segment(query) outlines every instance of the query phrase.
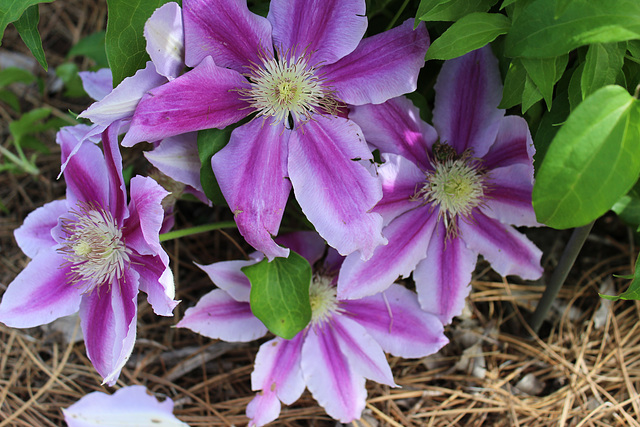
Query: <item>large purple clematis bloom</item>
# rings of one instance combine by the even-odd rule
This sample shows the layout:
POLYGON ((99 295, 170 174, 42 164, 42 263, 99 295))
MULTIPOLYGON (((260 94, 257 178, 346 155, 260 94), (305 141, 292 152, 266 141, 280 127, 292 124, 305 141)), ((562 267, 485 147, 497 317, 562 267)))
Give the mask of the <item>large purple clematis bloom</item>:
POLYGON ((367 26, 364 0, 272 0, 267 18, 250 13, 245 0, 184 0, 185 63, 195 69, 165 85, 149 91, 138 105, 123 145, 156 140, 190 131, 225 127, 255 113, 254 119, 234 130, 227 146, 212 157, 212 166, 223 194, 235 216, 240 231, 247 241, 270 258, 288 255, 288 250, 277 245, 271 237, 277 233, 291 187, 304 213, 326 241, 344 255, 358 251, 364 259, 370 257, 375 247, 386 242, 381 233, 382 221, 380 214, 369 212, 382 196, 379 182, 358 159, 367 163, 372 156, 357 125, 339 114, 345 103, 356 105, 379 103, 414 90, 429 42, 426 30, 422 24, 414 31, 412 19, 394 29, 361 41, 367 26))
MULTIPOLYGON (((164 212, 161 201, 168 193, 150 178, 137 176, 131 179, 131 200, 127 206, 127 195, 122 175, 122 161, 117 142, 118 128, 112 125, 101 135, 105 154, 92 142, 84 141, 67 164, 64 175, 67 186, 66 200, 53 201, 35 210, 14 233, 21 250, 33 259, 8 287, 0 304, 0 321, 9 326, 22 328, 38 326, 79 311, 88 356, 106 384, 113 385, 132 350, 136 338, 137 299, 139 290, 144 291, 156 314, 170 317, 175 306, 173 277, 168 265, 169 258, 160 245, 158 233, 162 224, 164 212)), ((61 147, 63 163, 69 156, 89 126, 80 125, 61 129, 57 139, 61 147)))
POLYGON ((446 323, 461 312, 478 255, 482 254, 501 275, 518 275, 525 279, 538 279, 542 273, 540 263, 541 251, 510 225, 538 226, 531 202, 534 146, 525 120, 515 116, 504 116, 504 110, 497 109, 503 91, 497 62, 488 46, 444 63, 435 87, 436 95, 433 119, 435 129, 419 119, 419 111, 405 98, 393 99, 384 104, 355 107, 350 117, 362 127, 368 143, 382 152, 385 162, 379 169, 385 196, 374 210, 384 216, 384 234, 390 244, 377 248, 368 263, 350 255, 343 264, 338 285, 338 295, 343 298, 357 298, 383 291, 401 275, 407 277, 412 271, 422 308, 436 314, 446 323))
MULTIPOLYGON (((421 310, 415 294, 399 285, 392 285, 383 293, 357 300, 340 300, 336 298, 336 275, 343 258, 331 249, 322 265, 315 270, 310 289, 312 320, 306 328, 290 340, 276 338, 263 344, 258 352, 252 377, 252 388, 259 392, 246 409, 251 426, 260 426, 277 419, 282 402, 290 405, 298 399, 306 387, 331 416, 345 423, 360 418, 366 399, 365 378, 391 386, 395 385, 384 351, 400 357, 415 358, 434 353, 447 342, 442 325, 438 318, 421 310)), ((248 261, 227 261, 201 267, 220 288, 204 296, 194 308, 189 308, 177 326, 186 327, 209 337, 233 341, 250 341, 266 334, 265 326, 252 314, 249 303, 250 283, 240 269, 259 261, 259 257, 248 261)), ((320 259, 324 251, 324 242, 315 233, 301 232, 281 237, 277 241, 302 254, 312 265, 320 259)))

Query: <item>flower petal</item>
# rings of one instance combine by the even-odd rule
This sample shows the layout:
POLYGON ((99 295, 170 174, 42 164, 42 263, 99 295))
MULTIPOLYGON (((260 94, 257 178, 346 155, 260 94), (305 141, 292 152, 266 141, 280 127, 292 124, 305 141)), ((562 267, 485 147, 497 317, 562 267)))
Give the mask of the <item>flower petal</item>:
POLYGON ((9 285, 3 296, 0 306, 0 321, 8 326, 21 328, 32 327, 46 324, 58 318, 72 314, 78 311, 81 297, 79 289, 67 283, 68 269, 61 267, 66 260, 52 248, 46 249, 41 249, 37 256, 18 275, 9 285))
POLYGON ((422 309, 439 317, 443 324, 449 324, 453 317, 459 315, 464 307, 464 302, 470 290, 471 275, 475 268, 477 259, 477 253, 467 248, 462 240, 457 237, 452 237, 445 241, 446 229, 442 221, 439 221, 437 228, 432 235, 427 253, 427 257, 418 264, 413 275, 420 303, 422 309))
POLYGON ((413 200, 417 190, 421 188, 426 178, 424 173, 415 164, 401 156, 393 154, 383 154, 384 163, 378 169, 378 174, 382 183, 383 196, 379 203, 375 206, 374 211, 381 214, 383 218, 383 223, 385 226, 395 218, 403 213, 420 206, 421 202, 418 200, 413 200))
POLYGON ((305 51, 309 53, 312 66, 319 63, 331 64, 350 53, 357 47, 367 28, 367 19, 365 13, 365 0, 317 0, 313 1, 301 0, 272 0, 267 18, 273 26, 273 45, 282 52, 292 51, 299 54, 305 51))
POLYGON ((211 56, 217 65, 235 70, 242 73, 247 72, 250 64, 260 64, 261 53, 271 57, 272 51, 271 26, 267 19, 248 11, 247 0, 185 0, 183 4, 183 15, 184 19, 186 63, 189 67, 196 67, 206 56, 211 56))
POLYGON ((123 147, 132 146, 137 142, 146 141, 152 142, 183 133, 210 128, 223 128, 247 116, 251 112, 246 108, 250 105, 241 99, 237 91, 249 85, 246 79, 235 71, 219 67, 208 56, 197 67, 168 83, 149 91, 139 102, 132 120, 130 129, 122 142, 123 147))
POLYGON ((120 128, 120 123, 118 122, 109 126, 102 134, 102 139, 105 163, 107 168, 107 179, 109 183, 109 201, 108 208, 113 214, 118 225, 121 226, 124 219, 130 214, 126 204, 127 200, 126 186, 124 182, 122 160, 120 149, 118 142, 118 136, 120 128))
POLYGON ((434 128, 421 120, 419 111, 407 97, 397 97, 378 105, 372 104, 351 107, 349 118, 355 122, 361 127, 367 143, 380 150, 381 153, 391 153, 399 155, 409 160, 425 171, 429 165, 428 151, 438 137, 434 128))
POLYGON ((97 425, 123 426, 127 425, 169 427, 189 427, 186 423, 181 422, 172 414, 173 408, 173 401, 169 398, 161 402, 147 392, 146 386, 134 385, 119 389, 112 395, 96 391, 88 394, 66 409, 62 409, 68 427, 93 427, 97 425))
POLYGON ((324 327, 310 328, 302 349, 302 359, 301 364, 304 378, 308 388, 314 397, 330 416, 344 423, 348 423, 361 417, 367 395, 364 377, 355 371, 342 351, 331 327, 325 324, 324 327))
POLYGON ((166 78, 156 72, 156 68, 152 62, 148 61, 145 68, 137 71, 134 76, 125 78, 122 82, 100 101, 94 103, 77 117, 86 118, 97 124, 107 126, 117 120, 131 117, 133 114, 139 101, 146 92, 166 82, 166 78))
POLYGON ((164 251, 159 240, 159 233, 162 226, 164 215, 164 209, 161 203, 165 196, 169 193, 150 177, 136 176, 131 179, 130 188, 131 192, 130 211, 130 215, 125 222, 124 233, 124 237, 128 247, 133 248, 139 255, 156 255, 164 251))
POLYGON ((520 226, 540 226, 536 219, 532 204, 532 191, 533 187, 531 166, 524 164, 513 164, 509 166, 491 170, 489 174, 490 180, 490 192, 486 198, 484 204, 480 206, 480 210, 489 217, 497 219, 502 223, 520 226))
POLYGON ((258 250, 263 252, 271 260, 275 257, 287 257, 290 250, 278 246, 271 237, 277 234, 291 186, 286 178, 286 154, 290 132, 279 125, 272 125, 258 118, 234 130, 228 144, 212 157, 212 167, 226 201, 234 215, 240 232, 248 243, 258 250))
POLYGON ((493 169, 519 163, 530 166, 530 175, 533 183, 533 157, 535 153, 535 147, 532 140, 527 123, 522 117, 516 116, 505 116, 500 122, 500 127, 495 141, 486 155, 482 158, 483 166, 488 169, 493 169))
POLYGON ((305 258, 312 266, 321 258, 325 251, 326 247, 325 241, 314 231, 299 231, 289 233, 279 236, 275 239, 277 243, 294 251, 305 258))
POLYGON ((97 371, 104 379, 103 384, 113 386, 117 380, 123 367, 131 354, 136 336, 137 299, 138 289, 138 273, 132 269, 126 269, 121 280, 98 287, 90 293, 83 296, 80 306, 80 317, 88 357, 97 371))
POLYGON ((401 25, 391 30, 363 39, 356 49, 350 54, 335 63, 322 68, 325 78, 337 92, 337 97, 347 104, 360 105, 371 103, 378 104, 406 93, 412 92, 416 89, 418 73, 424 64, 424 59, 429 43, 429 37, 423 22, 413 31, 414 19, 409 19, 401 25))
POLYGON ((57 200, 44 205, 31 212, 25 219, 23 224, 13 232, 19 247, 29 257, 33 259, 42 250, 47 250, 55 246, 56 242, 53 238, 51 232, 58 224, 58 219, 68 212, 68 206, 66 200, 57 200))
POLYGON ((335 317, 332 326, 342 352, 348 360, 350 365, 359 374, 366 378, 392 387, 396 387, 390 367, 380 345, 368 334, 364 327, 348 317, 339 315, 335 317))
POLYGON ((163 139, 157 147, 151 151, 145 151, 144 155, 150 163, 163 173, 174 180, 190 186, 201 193, 203 190, 200 180, 200 171, 201 163, 198 155, 197 142, 197 132, 190 132, 163 139))
POLYGON ((258 392, 246 407, 246 415, 250 420, 248 427, 260 427, 277 419, 280 413, 281 405, 276 393, 268 389, 258 392))
POLYGON ((423 357, 436 352, 448 342, 443 331, 443 325, 437 317, 422 310, 418 302, 416 294, 397 284, 393 284, 385 292, 357 300, 343 301, 345 314, 366 329, 367 333, 376 340, 383 350, 395 356, 407 358, 416 358, 423 357))
POLYGON ((375 247, 386 242, 381 232, 382 218, 379 214, 369 212, 380 199, 382 194, 379 180, 375 177, 361 164, 352 160, 358 158, 365 160, 373 158, 361 135, 359 127, 352 122, 338 117, 328 118, 317 115, 314 119, 304 125, 304 129, 293 132, 289 142, 288 170, 296 198, 305 214, 323 238, 344 256, 359 250, 364 260, 370 258, 375 247))
POLYGON ((152 307, 155 314, 163 316, 173 316, 173 310, 179 302, 174 300, 175 296, 175 288, 173 274, 169 266, 169 261, 168 257, 165 253, 161 253, 157 256, 141 256, 133 258, 133 267, 140 276, 139 281, 139 289, 147 294, 147 300, 152 307))
POLYGON ((384 228, 383 233, 389 242, 386 246, 379 246, 369 260, 364 262, 355 254, 348 255, 343 264, 338 279, 338 298, 343 299, 354 299, 375 294, 388 288, 399 276, 408 277, 420 261, 426 257, 427 250, 437 219, 437 214, 430 212, 428 205, 405 212, 384 228))
POLYGON ((185 66, 184 61, 184 37, 182 17, 182 11, 179 5, 173 2, 169 2, 154 11, 150 18, 146 22, 144 28, 144 36, 146 40, 146 49, 151 59, 155 66, 157 73, 165 77, 170 80, 178 76, 185 66))
POLYGON ((187 309, 183 318, 176 326, 184 327, 210 338, 233 342, 248 342, 259 338, 267 334, 267 329, 262 322, 253 315, 249 303, 237 301, 224 291, 220 289, 215 289, 201 298, 195 307, 187 309))
POLYGON ((481 254, 492 265, 493 269, 503 276, 512 275, 517 275, 526 280, 537 280, 542 274, 543 270, 540 264, 542 252, 525 236, 517 231, 512 227, 486 216, 476 209, 473 213, 473 219, 471 223, 459 222, 461 236, 469 248, 481 254))
POLYGON ((471 147, 474 157, 483 157, 495 140, 504 111, 497 108, 502 96, 502 86, 497 60, 488 45, 484 48, 476 50, 456 59, 445 61, 439 75, 435 86, 436 96, 433 113, 433 122, 442 142, 451 145, 460 154, 471 147))
POLYGON ((224 261, 206 265, 195 264, 200 268, 209 276, 213 283, 233 297, 236 301, 249 303, 250 299, 250 291, 251 285, 249 280, 240 268, 258 263, 260 259, 254 259, 247 261, 224 261))
POLYGON ((78 74, 82 81, 85 92, 96 101, 100 101, 113 90, 112 74, 110 68, 102 68, 95 72, 89 71, 80 71, 78 74))
POLYGON ((58 176, 58 180, 62 176, 68 163, 77 152, 85 141, 89 141, 95 144, 101 142, 101 135, 108 126, 98 125, 89 126, 83 125, 77 125, 64 128, 66 135, 62 135, 60 131, 56 136, 56 141, 60 146, 61 144, 60 138, 64 136, 65 139, 69 139, 70 148, 67 148, 65 156, 62 160, 61 170, 58 176))

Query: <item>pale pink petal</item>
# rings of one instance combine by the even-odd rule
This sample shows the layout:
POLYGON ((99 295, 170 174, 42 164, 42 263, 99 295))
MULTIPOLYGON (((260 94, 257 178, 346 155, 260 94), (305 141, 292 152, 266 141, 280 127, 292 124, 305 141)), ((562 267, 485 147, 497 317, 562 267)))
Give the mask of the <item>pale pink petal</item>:
POLYGON ((434 128, 421 120, 419 111, 407 97, 396 97, 380 105, 370 104, 352 107, 348 117, 361 127, 367 142, 382 153, 391 153, 399 155, 411 161, 425 171, 429 165, 428 151, 438 137, 434 128))
POLYGON ((489 191, 484 203, 479 209, 489 217, 497 219, 506 224, 521 226, 540 226, 536 219, 532 204, 532 192, 533 186, 531 172, 531 165, 519 163, 489 171, 489 191))
POLYGON ((183 5, 186 63, 190 67, 196 67, 206 56, 211 56, 217 65, 235 70, 244 73, 252 63, 261 64, 260 55, 272 56, 271 26, 267 19, 248 11, 247 0, 184 0, 183 5))
POLYGON ((467 248, 462 239, 453 236, 445 241, 446 231, 444 224, 440 221, 430 240, 427 257, 418 264, 413 275, 421 307, 426 311, 435 315, 445 324, 450 323, 453 317, 459 315, 464 307, 464 302, 470 290, 471 275, 475 268, 477 259, 477 253, 467 248))
POLYGON ((516 116, 505 116, 500 122, 500 127, 495 141, 487 153, 482 159, 482 166, 488 169, 493 169, 507 166, 517 163, 529 165, 531 182, 533 183, 533 157, 535 153, 535 147, 532 140, 527 123, 522 117, 516 116))
POLYGON ((148 392, 145 386, 133 385, 118 390, 112 395, 96 391, 88 394, 66 409, 62 409, 68 427, 92 427, 100 425, 107 426, 123 426, 127 425, 136 426, 183 427, 190 427, 185 423, 181 422, 172 414, 174 402, 170 399, 166 399, 161 402, 148 392))
POLYGON ((469 248, 481 254, 486 260, 490 262, 493 269, 503 276, 512 275, 517 275, 526 280, 537 280, 542 274, 543 270, 540 263, 542 253, 528 238, 511 227, 486 216, 476 209, 473 213, 472 222, 459 221, 461 236, 469 248))
POLYGON ((9 285, 2 298, 0 305, 0 321, 8 326, 22 328, 39 326, 50 322, 58 318, 78 312, 81 296, 77 287, 67 283, 68 268, 61 267, 66 260, 52 248, 46 249, 41 249, 38 255, 18 275, 9 285))
POLYGON ((138 275, 133 269, 126 269, 122 278, 111 283, 102 285, 83 296, 80 306, 80 317, 88 357, 97 371, 104 379, 103 383, 113 387, 132 351, 136 336, 138 275))
POLYGON ((297 231, 278 236, 275 240, 277 243, 294 251, 305 258, 312 266, 321 258, 325 251, 326 247, 325 241, 314 231, 297 231))
POLYGON ((253 399, 249 403, 246 408, 246 415, 250 420, 248 426, 251 427, 260 427, 277 419, 280 413, 281 408, 281 404, 275 392, 271 391, 270 388, 257 393, 253 399))
POLYGON ((240 268, 252 265, 259 262, 259 258, 247 261, 224 261, 215 263, 208 265, 203 265, 195 264, 207 274, 214 284, 225 291, 237 301, 242 302, 250 302, 250 291, 251 285, 249 280, 240 268))
POLYGON ((381 233, 382 218, 379 214, 370 212, 374 205, 380 200, 382 193, 379 180, 375 177, 361 164, 352 160, 357 158, 367 160, 372 158, 358 126, 351 121, 337 117, 329 118, 317 115, 317 118, 305 124, 304 129, 293 132, 289 142, 288 169, 296 198, 305 214, 322 237, 342 254, 346 255, 359 250, 363 259, 370 258, 375 247, 386 242, 381 233))
POLYGON ((360 105, 371 103, 378 104, 398 96, 415 91, 419 72, 424 64, 424 59, 429 43, 429 37, 423 22, 414 31, 413 27, 414 19, 409 19, 401 25, 391 30, 364 39, 352 53, 332 64, 322 68, 326 80, 337 92, 337 97, 347 104, 360 105))
POLYGON ((211 128, 223 128, 249 115, 248 102, 241 100, 237 90, 248 87, 249 83, 242 75, 235 71, 217 66, 210 57, 206 57, 197 67, 168 83, 147 92, 137 105, 129 131, 122 142, 122 146, 131 146, 138 142, 145 141, 153 142, 172 136, 188 132, 211 128))
POLYGON ((107 126, 117 120, 131 117, 139 101, 146 92, 156 87, 161 85, 167 81, 165 77, 157 73, 154 64, 150 61, 148 61, 145 68, 137 71, 133 76, 125 78, 122 82, 100 101, 94 103, 86 110, 81 113, 79 117, 88 119, 97 124, 107 126))
POLYGON ((167 196, 168 192, 163 188, 152 178, 140 176, 136 176, 131 179, 130 189, 131 191, 130 214, 125 223, 123 235, 128 247, 133 248, 139 255, 155 255, 163 251, 162 247, 159 240, 159 233, 163 223, 164 211, 161 202, 167 196))
POLYGON ((385 226, 395 218, 405 212, 420 206, 422 200, 414 200, 417 191, 421 189, 426 179, 425 173, 421 170, 413 163, 403 157, 393 154, 383 154, 384 163, 378 169, 378 174, 382 184, 383 196, 379 203, 375 206, 374 211, 381 214, 383 218, 383 223, 385 226))
POLYGON ((364 328, 368 334, 376 340, 383 350, 395 356, 407 358, 416 358, 423 357, 436 352, 448 342, 443 331, 443 325, 437 317, 422 310, 418 302, 416 294, 397 284, 393 284, 385 291, 376 295, 356 300, 343 301, 345 315, 350 317, 364 328))
POLYGON ((259 338, 267 334, 267 329, 262 322, 253 315, 249 303, 237 301, 224 291, 219 288, 210 292, 201 298, 195 307, 187 309, 183 318, 176 326, 183 327, 213 339, 219 339, 231 342, 248 342, 259 338))
POLYGON ((292 51, 299 54, 306 50, 310 55, 312 65, 333 63, 351 52, 357 47, 367 28, 367 19, 365 13, 365 0, 271 0, 269 12, 267 17, 273 26, 273 45, 283 52, 292 51))
POLYGON ((78 74, 82 81, 85 92, 96 101, 100 101, 113 90, 112 74, 110 68, 102 68, 95 72, 89 71, 80 71, 78 74))
POLYGON ((238 128, 233 131, 228 145, 212 157, 212 167, 226 201, 234 215, 240 232, 248 243, 258 250, 263 252, 270 260, 276 257, 287 257, 290 250, 278 246, 273 240, 272 236, 277 234, 291 186, 287 179, 286 162, 287 145, 291 132, 279 125, 272 125, 267 121, 257 119, 238 128))
POLYGON ((203 191, 200 179, 200 171, 201 163, 198 155, 197 142, 197 132, 189 132, 189 133, 178 135, 163 139, 158 146, 151 151, 143 152, 148 161, 164 174, 176 181, 190 186, 199 192, 203 191))
POLYGON ((109 210, 113 215, 118 226, 122 226, 123 220, 129 215, 129 211, 127 207, 127 194, 123 174, 122 158, 118 141, 118 137, 121 123, 117 122, 111 125, 103 132, 102 137, 104 160, 106 165, 107 171, 106 179, 109 184, 109 202, 107 206, 109 210))
MULTIPOLYGON (((62 176, 68 163, 75 154, 80 148, 84 141, 89 141, 95 144, 100 143, 102 134, 109 126, 99 125, 88 126, 84 125, 77 125, 75 126, 63 128, 67 134, 64 138, 68 139, 72 138, 75 142, 75 146, 67 149, 67 153, 63 159, 60 172, 58 176, 58 180, 62 176)), ((61 131, 56 136, 56 142, 60 145, 61 131)))
POLYGON ((505 111, 497 108, 502 96, 502 85, 497 60, 488 46, 471 52, 461 57, 446 61, 441 70, 435 86, 436 95, 433 113, 433 122, 442 143, 446 143, 455 148, 458 154, 462 154, 465 150, 472 148, 474 157, 483 157, 494 142, 505 111))
POLYGON ((147 300, 152 307, 155 314, 163 316, 173 316, 173 310, 179 302, 174 300, 175 296, 175 287, 173 278, 173 274, 169 265, 169 260, 167 255, 162 251, 158 256, 144 256, 132 257, 132 266, 140 276, 139 281, 139 289, 147 294, 147 300))
POLYGON ((388 288, 399 276, 408 277, 420 261, 425 258, 430 240, 437 221, 437 213, 431 212, 429 206, 424 206, 406 212, 395 219, 382 231, 389 242, 386 246, 379 246, 368 261, 363 261, 355 254, 348 255, 342 266, 338 280, 338 297, 342 299, 354 299, 375 294, 388 288))
POLYGON ((146 40, 146 49, 151 59, 155 66, 157 73, 165 77, 170 80, 178 76, 185 66, 184 61, 184 38, 182 16, 182 12, 180 7, 177 3, 169 2, 157 9, 146 22, 144 28, 144 36, 146 40))
POLYGON ((68 206, 66 200, 57 200, 44 205, 31 212, 25 219, 23 225, 14 231, 14 235, 19 247, 28 257, 33 258, 42 250, 48 250, 56 245, 56 241, 53 238, 51 232, 58 224, 58 219, 68 212, 68 206))
POLYGON ((330 416, 344 423, 348 423, 360 418, 365 405, 367 394, 365 386, 365 378, 357 372, 343 353, 330 325, 326 324, 322 327, 310 328, 302 349, 302 359, 301 364, 304 378, 308 388, 314 397, 330 416))

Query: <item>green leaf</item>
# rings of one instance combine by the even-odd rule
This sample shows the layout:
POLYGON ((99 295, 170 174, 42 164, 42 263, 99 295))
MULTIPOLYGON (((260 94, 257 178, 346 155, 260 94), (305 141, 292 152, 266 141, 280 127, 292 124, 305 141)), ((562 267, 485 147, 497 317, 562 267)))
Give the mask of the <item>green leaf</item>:
POLYGON ((627 49, 632 57, 638 60, 640 60, 640 40, 632 40, 627 43, 627 49))
POLYGON ((0 88, 2 88, 16 82, 19 82, 27 84, 34 82, 36 78, 30 71, 15 67, 8 67, 0 72, 0 88))
POLYGON ((139 69, 144 67, 149 57, 146 51, 146 42, 143 35, 143 30, 145 22, 157 8, 168 2, 168 0, 107 0, 108 12, 108 18, 105 42, 107 58, 113 74, 113 86, 117 86, 124 78, 131 76, 139 69))
POLYGON ((14 121, 9 124, 9 130, 14 139, 14 143, 20 147, 22 139, 26 136, 34 134, 47 129, 46 125, 40 122, 51 114, 51 108, 37 108, 24 114, 19 119, 14 121))
POLYGON ((528 74, 527 75, 524 83, 524 87, 522 97, 522 112, 523 114, 528 111, 531 107, 543 98, 542 94, 528 74))
POLYGON ((580 63, 574 71, 571 78, 568 89, 569 98, 570 106, 571 111, 575 110, 579 104, 583 101, 582 91, 581 86, 582 76, 584 69, 585 63, 580 63))
POLYGON ((630 277, 625 275, 624 278, 631 278, 633 279, 629 287, 625 292, 618 296, 613 296, 600 294, 601 297, 606 299, 615 301, 620 299, 625 300, 640 300, 640 253, 635 264, 634 275, 630 277))
POLYGON ((555 9, 554 18, 556 19, 560 17, 566 10, 569 5, 573 0, 556 0, 555 3, 555 9))
POLYGON ((197 141, 199 157, 201 162, 200 177, 201 182, 205 195, 216 205, 225 205, 226 202, 212 170, 211 161, 212 156, 226 146, 230 137, 232 127, 228 127, 223 130, 213 129, 202 130, 198 132, 197 141))
POLYGON ((292 251, 288 258, 276 258, 270 262, 265 259, 254 265, 242 268, 251 283, 250 302, 252 313, 264 323, 267 328, 276 335, 286 339, 291 339, 309 324, 312 315, 309 295, 309 291, 312 275, 311 267, 305 258, 292 251))
POLYGON ((552 103, 553 89, 556 83, 562 76, 568 63, 568 55, 563 55, 558 57, 541 59, 535 58, 523 58, 522 63, 532 81, 540 92, 545 101, 548 110, 551 109, 552 103))
POLYGON ((510 23, 509 19, 505 16, 501 14, 479 13, 468 14, 453 24, 437 39, 432 43, 426 54, 426 59, 441 59, 445 60, 455 58, 463 55, 471 51, 482 47, 492 41, 501 34, 505 34, 509 30, 510 23))
POLYGON ((97 67, 102 68, 108 67, 108 62, 105 47, 105 41, 106 31, 100 31, 83 38, 75 45, 70 50, 67 55, 68 59, 74 56, 85 56, 94 60, 97 67))
POLYGON ((549 11, 555 9, 557 0, 538 0, 533 2, 518 15, 505 39, 505 55, 512 57, 548 58, 563 55, 580 46, 595 43, 610 43, 640 38, 640 3, 636 0, 610 0, 606 1, 574 0, 567 5, 564 13, 556 19, 549 11))
POLYGON ((20 103, 19 99, 14 93, 10 91, 5 89, 0 89, 0 101, 4 102, 10 106, 13 110, 17 112, 21 112, 20 103))
POLYGON ((40 36, 38 29, 39 17, 39 9, 37 4, 28 8, 19 19, 14 24, 22 39, 36 59, 45 70, 48 70, 48 67, 40 36))
POLYGON ((425 21, 456 21, 464 16, 474 12, 487 12, 498 0, 422 0, 419 6, 417 14, 418 19, 425 21))
POLYGON ((49 3, 55 0, 0 0, 0 45, 6 28, 8 24, 17 21, 29 7, 41 3, 49 3))
POLYGON ((500 8, 501 9, 503 9, 511 4, 519 0, 503 0, 502 4, 500 8))
POLYGON ((611 208, 618 199, 628 192, 637 180, 640 173, 640 103, 623 88, 618 86, 607 86, 595 92, 583 101, 570 115, 553 140, 539 169, 533 191, 533 204, 538 221, 559 229, 582 226, 594 220, 611 208))
POLYGON ((581 80, 581 89, 583 99, 601 87, 608 85, 615 84, 617 76, 622 70, 626 48, 626 43, 617 43, 603 44, 597 43, 589 46, 586 57, 584 69, 581 80))
POLYGON ((565 122, 570 110, 567 89, 559 90, 557 95, 554 99, 553 106, 550 111, 545 112, 541 119, 534 138, 534 142, 536 150, 534 157, 534 163, 536 174, 539 166, 543 161, 549 146, 563 123, 565 122))
POLYGON ((78 73, 78 68, 76 64, 69 62, 56 67, 56 75, 65 83, 65 90, 64 94, 65 96, 78 98, 87 96, 83 86, 82 81, 78 73))
POLYGON ((638 231, 640 231, 640 180, 628 193, 615 203, 611 209, 627 224, 633 227, 638 231))
POLYGON ((519 104, 522 102, 522 97, 527 76, 527 73, 519 58, 515 58, 511 62, 505 77, 502 99, 498 107, 502 109, 507 109, 519 104))

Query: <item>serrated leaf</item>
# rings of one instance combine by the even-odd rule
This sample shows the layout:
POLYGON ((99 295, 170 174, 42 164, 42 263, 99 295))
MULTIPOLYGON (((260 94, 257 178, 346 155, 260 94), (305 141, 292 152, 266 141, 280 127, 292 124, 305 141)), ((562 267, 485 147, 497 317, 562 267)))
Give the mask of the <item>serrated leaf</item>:
POLYGON ((288 258, 276 258, 268 263, 266 259, 256 264, 241 269, 251 281, 250 303, 253 314, 264 323, 269 330, 276 335, 286 339, 291 339, 309 324, 311 317, 311 308, 309 296, 309 288, 312 276, 311 267, 306 259, 291 250, 288 258))
POLYGON ((511 57, 547 58, 563 55, 580 46, 595 43, 610 43, 640 38, 640 3, 636 0, 612 0, 606 1, 574 0, 569 3, 563 13, 557 19, 548 11, 555 10, 557 0, 536 0, 530 4, 516 17, 510 30, 505 39, 505 55, 511 57))
POLYGON ((41 3, 49 3, 55 0, 0 0, 0 45, 6 28, 8 24, 17 21, 29 7, 41 3))
POLYGON ((422 0, 418 9, 417 18, 423 21, 456 21, 464 16, 474 12, 487 12, 498 0, 422 0))
POLYGON ((607 86, 595 92, 583 101, 570 115, 551 143, 537 176, 533 191, 533 205, 538 221, 559 229, 582 226, 594 220, 611 208, 618 199, 628 192, 638 179, 640 171, 640 104, 624 88, 617 86, 607 86))
POLYGON ((626 43, 617 43, 603 44, 597 43, 589 46, 586 57, 585 64, 581 80, 581 89, 583 99, 601 87, 608 85, 615 84, 617 76, 621 72, 624 61, 624 57, 626 50, 626 43))
POLYGON ((38 29, 39 17, 39 7, 37 4, 28 8, 14 24, 24 42, 36 59, 44 69, 47 72, 48 67, 41 39, 38 29))
POLYGON ((114 88, 125 78, 131 76, 139 69, 144 68, 145 64, 149 57, 146 51, 146 42, 143 35, 143 30, 145 22, 157 8, 168 2, 168 0, 107 0, 108 16, 105 45, 109 65, 112 71, 114 88))
POLYGON ((471 51, 482 47, 494 40, 498 36, 507 32, 511 23, 508 18, 502 14, 478 13, 473 13, 463 17, 458 21, 452 24, 440 37, 433 42, 427 52, 425 59, 441 59, 445 60, 455 58, 463 55, 471 51))
MULTIPOLYGON (((627 300, 640 300, 640 253, 635 264, 635 269, 634 274, 632 277, 632 282, 627 290, 623 293, 618 296, 613 296, 600 294, 601 297, 606 299, 615 301, 620 299, 627 300)), ((625 276, 626 279, 630 276, 625 276)))
POLYGON ((108 67, 108 62, 105 47, 105 41, 106 31, 100 31, 83 38, 69 50, 67 57, 69 58, 80 55, 85 56, 94 60, 98 68, 104 68, 108 67))
POLYGON ((558 80, 561 78, 568 63, 568 55, 563 55, 558 57, 541 59, 537 58, 522 58, 522 63, 532 81, 540 92, 545 101, 548 111, 552 106, 553 89, 558 80))
POLYGON ((229 141, 232 127, 221 130, 213 129, 202 130, 198 132, 197 141, 199 158, 201 162, 200 177, 201 182, 204 192, 208 199, 212 201, 215 205, 225 205, 226 202, 212 170, 211 161, 212 156, 226 146, 229 141))

